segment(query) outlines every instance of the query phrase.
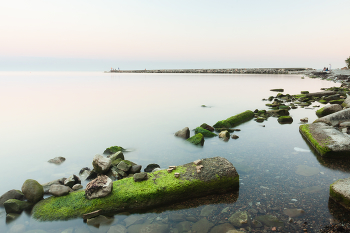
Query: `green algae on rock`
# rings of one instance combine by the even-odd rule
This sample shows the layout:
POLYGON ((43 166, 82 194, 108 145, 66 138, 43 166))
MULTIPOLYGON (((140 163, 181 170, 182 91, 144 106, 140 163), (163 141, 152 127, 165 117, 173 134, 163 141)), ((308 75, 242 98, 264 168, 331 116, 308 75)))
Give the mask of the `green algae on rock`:
POLYGON ((281 124, 291 124, 293 122, 293 118, 289 116, 281 116, 278 118, 278 122, 281 124))
POLYGON ((230 128, 235 126, 239 124, 249 120, 253 118, 254 114, 254 112, 253 112, 249 110, 246 111, 230 117, 225 120, 218 121, 213 127, 216 128, 230 128))
POLYGON ((205 137, 214 137, 218 135, 214 133, 212 133, 212 132, 201 127, 197 127, 195 130, 196 135, 197 134, 200 133, 205 137))
POLYGON ((350 178, 345 178, 347 179, 341 179, 336 181, 330 185, 330 197, 337 202, 343 206, 347 209, 350 210, 350 194, 348 191, 350 188, 350 178))
POLYGON ((134 182, 132 178, 127 178, 113 182, 113 189, 110 195, 103 198, 98 198, 90 200, 86 199, 84 191, 79 191, 73 192, 66 196, 58 197, 50 197, 37 203, 32 210, 32 216, 36 219, 43 221, 64 220, 80 217, 87 213, 101 209, 106 213, 113 213, 125 211, 135 211, 150 208, 161 205, 174 203, 182 200, 205 196, 211 194, 224 193, 230 190, 237 190, 239 186, 239 176, 235 168, 227 159, 220 157, 202 159, 201 165, 203 166, 200 173, 196 173, 196 166, 193 162, 176 167, 176 172, 180 174, 179 178, 175 178, 174 173, 169 173, 165 169, 148 174, 148 180, 140 182, 134 182))
POLYGON ((300 125, 299 130, 300 132, 304 137, 316 150, 321 156, 327 156, 331 151, 331 150, 327 145, 331 139, 323 135, 316 132, 317 130, 315 126, 317 124, 303 124, 305 125, 300 125))
POLYGON ((200 133, 197 134, 187 139, 186 141, 188 141, 193 144, 195 145, 202 146, 204 145, 204 136, 200 133))
POLYGON ((124 151, 126 150, 122 147, 118 146, 111 146, 113 147, 106 148, 104 152, 102 153, 107 154, 113 154, 119 151, 124 151))

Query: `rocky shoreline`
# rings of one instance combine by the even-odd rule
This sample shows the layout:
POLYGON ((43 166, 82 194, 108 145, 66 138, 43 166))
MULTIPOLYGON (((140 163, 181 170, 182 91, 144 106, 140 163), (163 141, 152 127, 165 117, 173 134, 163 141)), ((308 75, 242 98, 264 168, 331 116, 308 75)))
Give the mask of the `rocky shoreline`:
POLYGON ((293 74, 308 73, 314 70, 311 68, 228 68, 226 69, 171 69, 141 70, 115 70, 105 71, 105 73, 202 73, 200 74, 207 73, 230 74, 293 74))

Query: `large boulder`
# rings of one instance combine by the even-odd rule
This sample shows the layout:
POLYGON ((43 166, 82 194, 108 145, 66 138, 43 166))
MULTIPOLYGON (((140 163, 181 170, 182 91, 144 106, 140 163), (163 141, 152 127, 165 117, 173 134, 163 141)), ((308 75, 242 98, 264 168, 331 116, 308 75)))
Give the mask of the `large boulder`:
POLYGON ((50 197, 36 204, 32 211, 32 216, 37 219, 44 220, 61 220, 80 217, 84 214, 102 209, 104 213, 148 209, 156 206, 168 204, 188 199, 194 199, 211 194, 219 194, 238 189, 239 185, 239 176, 236 170, 230 162, 226 159, 221 157, 213 157, 215 158, 202 159, 201 164, 203 166, 200 173, 197 173, 195 164, 192 162, 181 166, 177 166, 176 171, 180 176, 177 178, 166 170, 161 170, 154 172, 148 174, 148 179, 141 182, 134 182, 133 178, 127 178, 115 181, 113 187, 111 194, 103 198, 87 199, 84 191, 77 191, 63 197, 50 197))
POLYGON ((71 192, 74 191, 68 186, 62 185, 58 185, 54 184, 56 185, 52 185, 49 190, 49 193, 52 194, 52 195, 57 197, 67 195, 71 192))
POLYGON ((18 190, 12 189, 14 190, 10 190, 2 195, 0 198, 0 206, 3 206, 4 202, 10 199, 15 199, 23 201, 24 199, 24 194, 19 190, 18 190))
MULTIPOLYGON (((305 124, 300 126, 299 129, 300 132, 304 137, 317 151, 321 156, 330 156, 334 155, 339 156, 350 156, 350 137, 346 134, 345 134, 323 122, 317 122, 319 123, 305 124)), ((331 115, 325 116, 327 117, 331 115)))
POLYGON ((113 184, 112 180, 108 177, 104 175, 100 175, 95 179, 88 183, 85 190, 86 198, 90 200, 96 198, 104 197, 110 194, 112 190, 113 184))
POLYGON ((103 174, 107 173, 111 165, 111 159, 105 157, 101 155, 97 154, 94 158, 92 164, 96 173, 103 174))
POLYGON ((316 111, 316 115, 319 117, 321 117, 337 112, 342 110, 342 107, 338 104, 329 104, 331 105, 326 105, 326 106, 316 111))
POLYGON ((175 135, 175 136, 180 137, 186 139, 188 139, 190 136, 190 132, 188 127, 187 127, 183 128, 183 129, 176 132, 175 135))
POLYGON ((5 210, 7 214, 10 213, 15 213, 19 214, 20 213, 24 210, 28 210, 32 208, 33 204, 34 203, 30 203, 23 201, 22 201, 15 199, 10 199, 5 202, 4 203, 5 210))
POLYGON ((42 185, 40 184, 35 180, 31 179, 27 179, 22 186, 22 192, 28 201, 32 203, 36 203, 42 199, 44 194, 44 190, 42 185))
POLYGON ((215 128, 230 128, 235 126, 239 124, 252 119, 254 115, 254 112, 253 112, 249 110, 246 111, 230 117, 225 120, 219 121, 215 124, 212 126, 215 128))
POLYGON ((350 121, 350 108, 348 108, 328 115, 320 118, 314 121, 314 123, 318 122, 322 122, 332 126, 337 126, 341 123, 346 121, 350 121))
POLYGON ((344 178, 346 179, 341 179, 336 181, 330 185, 330 197, 337 202, 343 206, 347 209, 350 210, 350 191, 349 193, 350 187, 350 178, 344 178))

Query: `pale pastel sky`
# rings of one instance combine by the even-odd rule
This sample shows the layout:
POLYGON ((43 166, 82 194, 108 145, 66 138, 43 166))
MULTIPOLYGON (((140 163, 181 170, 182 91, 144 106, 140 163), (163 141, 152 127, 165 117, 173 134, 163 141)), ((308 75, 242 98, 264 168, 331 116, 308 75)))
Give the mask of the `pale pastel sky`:
POLYGON ((350 16, 350 0, 296 0, 292 1, 280 0, 239 0, 206 1, 174 0, 130 0, 126 1, 112 0, 97 1, 87 0, 62 0, 58 1, 36 0, 13 0, 0 3, 0 70, 63 70, 100 71, 112 68, 129 69, 199 68, 288 67, 302 67, 323 68, 331 63, 333 68, 345 67, 345 58, 350 57, 350 32, 349 28, 350 16))

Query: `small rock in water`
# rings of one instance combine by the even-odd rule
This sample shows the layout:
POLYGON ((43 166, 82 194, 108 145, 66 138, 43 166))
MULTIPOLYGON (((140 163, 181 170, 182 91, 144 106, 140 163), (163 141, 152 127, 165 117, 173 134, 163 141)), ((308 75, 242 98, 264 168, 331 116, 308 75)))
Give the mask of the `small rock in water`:
POLYGON ((234 134, 233 134, 231 138, 234 139, 238 139, 240 137, 238 136, 234 134))
POLYGON ((53 163, 58 165, 65 161, 66 159, 63 157, 56 157, 52 159, 51 159, 47 162, 52 163, 53 163))
POLYGON ((308 117, 305 117, 301 119, 299 120, 303 122, 308 122, 308 117))

